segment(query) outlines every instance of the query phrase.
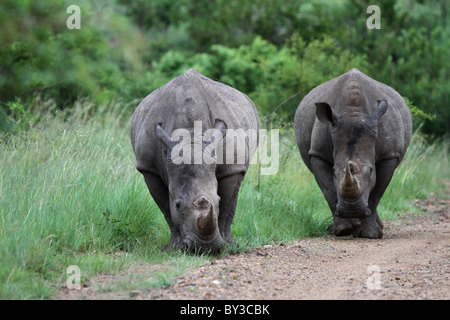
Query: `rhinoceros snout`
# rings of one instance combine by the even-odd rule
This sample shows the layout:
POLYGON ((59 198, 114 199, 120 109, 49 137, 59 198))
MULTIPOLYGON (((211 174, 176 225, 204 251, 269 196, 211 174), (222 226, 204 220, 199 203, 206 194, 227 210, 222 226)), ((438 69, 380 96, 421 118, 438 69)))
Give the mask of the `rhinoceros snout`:
POLYGON ((342 218, 363 218, 367 217, 371 215, 371 211, 366 202, 349 203, 345 203, 339 202, 336 209, 335 214, 335 216, 342 218))
POLYGON ((184 239, 183 243, 186 250, 196 253, 219 253, 226 245, 225 241, 219 236, 220 237, 215 237, 215 238, 208 241, 206 241, 198 239, 193 239, 189 237, 184 239))

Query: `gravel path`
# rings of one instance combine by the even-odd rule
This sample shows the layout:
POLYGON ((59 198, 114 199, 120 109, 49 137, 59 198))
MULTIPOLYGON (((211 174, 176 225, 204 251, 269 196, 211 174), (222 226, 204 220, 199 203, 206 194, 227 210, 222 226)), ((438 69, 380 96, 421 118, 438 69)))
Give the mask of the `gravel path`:
POLYGON ((426 202, 417 201, 417 205, 430 212, 419 215, 406 215, 399 221, 385 221, 385 237, 380 240, 327 237, 303 239, 292 243, 269 246, 250 250, 244 253, 228 256, 200 268, 179 278, 174 285, 161 291, 159 299, 450 299, 450 202, 433 199, 426 202))
MULTIPOLYGON (((224 299, 360 299, 450 299, 450 201, 432 198, 426 201, 416 201, 416 205, 424 210, 423 214, 406 214, 397 221, 385 221, 384 238, 375 240, 369 239, 338 238, 331 236, 304 239, 289 243, 283 243, 249 250, 243 253, 226 256, 207 265, 196 268, 175 280, 173 285, 161 290, 135 290, 131 292, 110 292, 105 295, 95 291, 92 286, 77 293, 62 292, 59 298, 122 299, 193 299, 197 300, 224 299)), ((115 276, 109 276, 108 281, 114 281, 115 276)), ((135 269, 128 272, 139 272, 135 269)), ((140 272, 145 272, 145 267, 140 272)))

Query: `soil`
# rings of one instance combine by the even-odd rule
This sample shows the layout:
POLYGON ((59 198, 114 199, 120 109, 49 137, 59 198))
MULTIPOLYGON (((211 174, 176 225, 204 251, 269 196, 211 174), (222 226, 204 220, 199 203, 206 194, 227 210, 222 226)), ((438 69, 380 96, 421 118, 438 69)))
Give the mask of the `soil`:
MULTIPOLYGON (((337 299, 341 300, 374 299, 433 299, 446 300, 450 299, 450 200, 442 200, 432 195, 427 201, 416 200, 416 206, 423 210, 421 214, 404 214, 395 221, 384 221, 384 239, 367 239, 329 236, 303 239, 290 243, 281 243, 248 250, 242 253, 229 255, 213 261, 207 265, 195 268, 176 279, 171 286, 163 289, 145 289, 129 291, 103 292, 96 290, 98 284, 112 283, 119 281, 122 276, 100 275, 90 281, 89 285, 80 290, 60 289, 57 299, 214 299, 263 299, 337 299)), ((123 274, 131 273, 144 275, 155 270, 159 266, 133 266, 123 274)))

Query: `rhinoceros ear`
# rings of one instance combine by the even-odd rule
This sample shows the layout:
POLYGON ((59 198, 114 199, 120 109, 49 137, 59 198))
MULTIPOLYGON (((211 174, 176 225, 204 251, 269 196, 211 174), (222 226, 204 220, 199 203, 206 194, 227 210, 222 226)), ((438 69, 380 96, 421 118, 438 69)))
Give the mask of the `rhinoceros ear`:
POLYGON ((328 103, 324 102, 318 102, 320 103, 315 103, 316 107, 316 115, 319 120, 320 121, 325 124, 331 123, 334 124, 337 122, 338 118, 337 114, 335 112, 330 106, 328 103))
POLYGON ((213 128, 209 129, 204 132, 204 138, 206 139, 206 143, 209 144, 213 143, 216 144, 223 139, 226 133, 227 126, 224 121, 217 119, 214 124, 213 128))
POLYGON ((166 147, 170 147, 173 143, 173 142, 167 133, 161 126, 163 124, 159 123, 155 125, 155 133, 158 140, 162 142, 166 147))
POLYGON ((373 114, 372 114, 375 119, 377 120, 381 118, 381 116, 383 116, 386 111, 388 107, 387 101, 383 99, 384 100, 379 100, 377 101, 378 103, 377 107, 373 114))
POLYGON ((219 130, 222 132, 222 136, 225 136, 227 127, 226 123, 222 120, 218 119, 216 119, 214 124, 213 127, 214 129, 219 130))

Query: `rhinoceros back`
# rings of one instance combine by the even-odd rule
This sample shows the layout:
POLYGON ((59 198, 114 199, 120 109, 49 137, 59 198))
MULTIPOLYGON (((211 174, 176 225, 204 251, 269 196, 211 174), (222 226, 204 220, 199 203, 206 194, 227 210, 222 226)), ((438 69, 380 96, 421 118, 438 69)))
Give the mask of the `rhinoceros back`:
POLYGON ((412 128, 411 115, 407 105, 399 93, 390 87, 371 78, 356 69, 352 69, 346 73, 318 86, 308 93, 301 102, 297 110, 295 117, 294 129, 299 146, 301 155, 306 164, 310 169, 310 155, 318 156, 333 164, 333 149, 328 126, 317 119, 315 102, 326 102, 339 114, 345 112, 349 113, 356 112, 369 114, 374 111, 379 100, 386 100, 389 108, 379 121, 378 136, 376 147, 376 161, 394 158, 398 159, 398 163, 402 160, 410 141, 412 128))
MULTIPOLYGON (((156 124, 161 123, 166 132, 171 135, 174 130, 180 128, 194 128, 194 121, 201 121, 203 130, 211 128, 217 119, 224 121, 228 129, 242 129, 246 131, 250 129, 258 130, 260 124, 256 109, 252 101, 243 93, 229 86, 212 80, 202 75, 194 69, 191 69, 172 80, 150 94, 140 103, 133 116, 130 130, 132 143, 136 156, 138 170, 146 171, 161 175, 164 170, 164 165, 161 155, 161 146, 156 137, 154 131, 156 124)), ((248 163, 243 164, 223 164, 217 166, 217 176, 229 175, 241 171, 247 171, 248 163)), ((226 138, 223 146, 226 146, 226 138)))

